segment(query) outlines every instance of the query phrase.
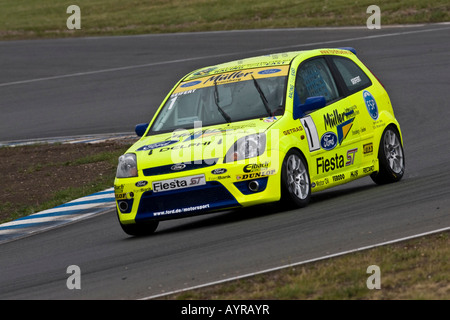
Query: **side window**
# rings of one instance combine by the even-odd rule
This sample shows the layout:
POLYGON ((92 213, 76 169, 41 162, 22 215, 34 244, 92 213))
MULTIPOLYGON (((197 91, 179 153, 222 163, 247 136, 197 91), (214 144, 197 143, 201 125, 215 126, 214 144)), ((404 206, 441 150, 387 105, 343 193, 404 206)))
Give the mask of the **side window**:
POLYGON ((300 99, 300 103, 305 103, 306 98, 317 96, 324 96, 327 102, 335 100, 340 97, 335 82, 324 58, 310 60, 300 65, 297 75, 296 82, 296 90, 300 99))
POLYGON ((364 72, 360 68, 360 67, 351 60, 347 58, 341 57, 333 57, 333 61, 342 77, 347 88, 352 93, 359 91, 371 85, 372 84, 370 80, 364 72))

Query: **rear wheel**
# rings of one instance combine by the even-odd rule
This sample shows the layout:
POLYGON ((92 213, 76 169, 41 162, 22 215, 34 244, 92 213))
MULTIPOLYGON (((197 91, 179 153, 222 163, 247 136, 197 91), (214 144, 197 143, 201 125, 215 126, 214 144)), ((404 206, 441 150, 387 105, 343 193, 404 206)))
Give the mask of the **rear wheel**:
POLYGON ((404 152, 398 131, 394 126, 388 126, 383 133, 380 143, 378 155, 379 165, 379 171, 370 175, 373 181, 378 184, 385 184, 399 181, 403 177, 405 166, 404 152))
POLYGON ((311 187, 307 163, 302 154, 294 149, 288 152, 283 162, 281 176, 282 201, 286 204, 290 205, 294 205, 297 207, 304 207, 309 204, 311 193, 311 187))

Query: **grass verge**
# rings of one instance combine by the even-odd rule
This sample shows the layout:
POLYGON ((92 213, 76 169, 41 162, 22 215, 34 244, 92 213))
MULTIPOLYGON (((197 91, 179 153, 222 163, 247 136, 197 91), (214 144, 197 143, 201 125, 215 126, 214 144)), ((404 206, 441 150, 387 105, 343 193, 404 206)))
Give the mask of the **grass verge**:
POLYGON ((288 268, 234 281, 163 297, 168 300, 203 300, 207 299, 230 300, 446 300, 450 299, 450 266, 448 262, 450 258, 450 232, 444 232, 354 253, 288 268), (374 279, 375 272, 367 268, 373 265, 379 267, 379 289, 371 287, 377 283, 374 279), (368 289, 368 282, 372 289, 368 289))
POLYGON ((364 26, 371 13, 367 13, 367 8, 375 3, 381 9, 381 25, 397 24, 430 23, 450 21, 450 3, 446 0, 427 1, 423 0, 405 0, 397 1, 379 0, 375 2, 371 0, 350 1, 346 0, 327 0, 323 1, 305 0, 282 0, 278 1, 262 0, 155 0, 151 1, 133 0, 128 1, 116 0, 77 0, 76 5, 80 8, 81 29, 68 30, 67 21, 73 13, 66 13, 68 7, 75 2, 70 0, 59 1, 51 0, 16 0, 0 2, 0 40, 63 37, 121 35, 228 30, 268 28, 285 28, 331 26, 364 26))
POLYGON ((4 191, 0 205, 0 223, 12 220, 54 207, 78 198, 109 188, 113 186, 118 157, 126 151, 131 143, 112 142, 94 144, 69 144, 37 145, 0 148, 0 189, 4 191))

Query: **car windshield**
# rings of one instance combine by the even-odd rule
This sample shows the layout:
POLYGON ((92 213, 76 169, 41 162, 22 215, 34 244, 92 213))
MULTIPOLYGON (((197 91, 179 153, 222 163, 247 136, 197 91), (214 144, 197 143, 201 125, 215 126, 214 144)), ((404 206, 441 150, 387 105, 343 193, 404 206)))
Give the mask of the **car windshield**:
POLYGON ((201 121, 202 126, 206 126, 284 114, 284 98, 286 79, 289 68, 288 66, 277 66, 277 67, 249 69, 212 75, 182 82, 178 86, 167 100, 154 122, 148 134, 152 134, 173 131, 180 128, 187 129, 194 128, 194 122, 201 121))

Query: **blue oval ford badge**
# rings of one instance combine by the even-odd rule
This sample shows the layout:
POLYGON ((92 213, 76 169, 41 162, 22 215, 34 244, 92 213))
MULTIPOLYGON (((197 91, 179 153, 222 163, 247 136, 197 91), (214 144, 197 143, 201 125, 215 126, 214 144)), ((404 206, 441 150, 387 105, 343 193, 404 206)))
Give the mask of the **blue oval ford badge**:
POLYGON ((211 171, 212 174, 217 175, 222 174, 227 172, 227 169, 223 168, 218 168, 211 171))
POLYGON ((271 74, 280 72, 282 70, 280 69, 265 69, 267 70, 263 70, 257 73, 259 74, 263 74, 263 75, 267 74, 271 74))
POLYGON ((171 166, 171 170, 173 171, 177 171, 182 170, 186 168, 186 164, 181 163, 179 164, 175 164, 171 166))
POLYGON ((333 132, 326 132, 326 133, 322 135, 321 142, 320 142, 323 149, 328 151, 333 149, 336 147, 337 143, 337 135, 333 132))
POLYGON ((363 93, 363 97, 368 111, 373 120, 377 120, 378 118, 378 110, 376 102, 374 98, 370 92, 368 91, 364 91, 363 93))
POLYGON ((194 86, 201 83, 201 81, 194 81, 186 83, 185 83, 180 86, 181 87, 189 87, 194 86))
POLYGON ((147 181, 141 180, 143 181, 139 181, 135 183, 135 186, 138 187, 143 187, 147 185, 148 183, 148 181, 147 181))

